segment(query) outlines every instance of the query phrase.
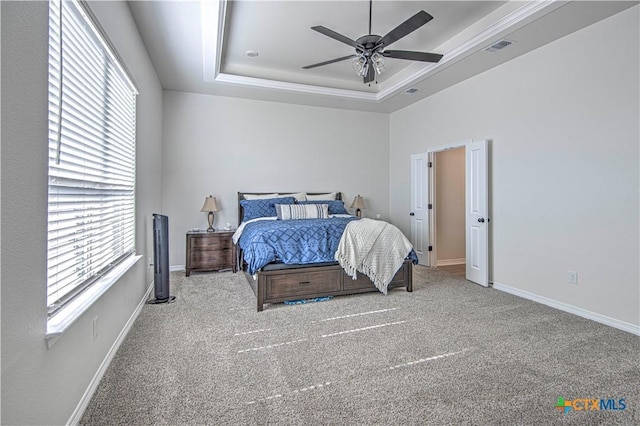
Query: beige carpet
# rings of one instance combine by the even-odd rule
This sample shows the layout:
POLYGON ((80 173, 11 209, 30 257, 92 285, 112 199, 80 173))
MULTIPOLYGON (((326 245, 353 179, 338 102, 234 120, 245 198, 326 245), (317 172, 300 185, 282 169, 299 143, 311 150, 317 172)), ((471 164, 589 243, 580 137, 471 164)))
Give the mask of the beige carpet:
POLYGON ((376 293, 334 298, 330 301, 299 305, 267 305, 264 312, 255 312, 255 298, 243 275, 230 273, 194 274, 188 278, 172 272, 171 287, 178 300, 171 305, 146 305, 103 378, 81 421, 87 425, 205 425, 281 424, 286 425, 430 425, 475 424, 479 425, 638 424, 640 372, 639 337, 491 289, 486 289, 440 270, 414 267, 414 293, 397 288, 386 296, 376 293), (626 410, 570 411, 566 414, 554 408, 559 397, 569 400, 582 399, 625 400, 626 410))

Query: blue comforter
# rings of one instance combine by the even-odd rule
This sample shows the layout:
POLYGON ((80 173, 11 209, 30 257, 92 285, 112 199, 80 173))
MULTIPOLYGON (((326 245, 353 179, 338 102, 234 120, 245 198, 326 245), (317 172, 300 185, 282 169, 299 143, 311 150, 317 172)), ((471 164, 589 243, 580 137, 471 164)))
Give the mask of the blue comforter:
POLYGON ((243 251, 244 260, 248 263, 248 273, 253 274, 267 264, 277 259, 286 264, 308 264, 324 262, 335 262, 334 256, 347 223, 358 218, 355 217, 335 217, 326 219, 284 220, 263 220, 247 223, 237 243, 243 251))
MULTIPOLYGON (((244 258, 248 266, 248 273, 253 274, 269 263, 278 260, 286 264, 309 264, 335 261, 335 254, 347 223, 359 218, 352 216, 347 217, 334 217, 326 219, 283 220, 262 220, 246 223, 238 241, 238 246, 242 249, 244 258)), ((418 258, 412 249, 408 257, 416 264, 418 258)))

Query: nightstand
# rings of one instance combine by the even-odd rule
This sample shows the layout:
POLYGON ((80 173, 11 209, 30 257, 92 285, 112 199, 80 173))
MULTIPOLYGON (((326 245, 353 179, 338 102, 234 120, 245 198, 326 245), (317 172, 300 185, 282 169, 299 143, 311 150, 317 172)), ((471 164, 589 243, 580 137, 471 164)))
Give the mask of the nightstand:
POLYGON ((218 231, 214 232, 198 231, 189 231, 186 235, 186 276, 189 277, 192 271, 200 272, 211 271, 216 271, 224 269, 231 269, 234 273, 236 272, 235 255, 235 246, 232 241, 233 231, 218 231))

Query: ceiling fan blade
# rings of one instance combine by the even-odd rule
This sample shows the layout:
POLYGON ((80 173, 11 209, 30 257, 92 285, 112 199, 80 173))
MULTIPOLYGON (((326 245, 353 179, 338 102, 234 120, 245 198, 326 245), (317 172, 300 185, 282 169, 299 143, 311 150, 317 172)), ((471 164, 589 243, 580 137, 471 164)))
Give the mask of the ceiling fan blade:
POLYGON ((315 26, 310 28, 311 29, 336 40, 349 45, 356 48, 363 49, 363 46, 359 44, 355 41, 343 35, 329 29, 323 26, 315 26))
POLYGON ((407 51, 397 50, 388 50, 381 53, 386 57, 398 59, 403 59, 416 61, 431 62, 439 62, 443 56, 442 54, 431 53, 425 52, 407 51))
POLYGON ((364 84, 369 83, 375 80, 375 70, 372 64, 369 63, 368 66, 367 70, 367 74, 364 77, 364 84))
POLYGON ((314 64, 302 67, 304 69, 309 69, 329 64, 346 60, 357 57, 359 55, 353 54, 351 55, 350 55, 334 59, 314 64))
POLYGON ((433 19, 431 15, 424 11, 420 11, 410 18, 398 26, 380 39, 376 45, 376 47, 384 46, 388 46, 394 42, 409 34, 433 19))

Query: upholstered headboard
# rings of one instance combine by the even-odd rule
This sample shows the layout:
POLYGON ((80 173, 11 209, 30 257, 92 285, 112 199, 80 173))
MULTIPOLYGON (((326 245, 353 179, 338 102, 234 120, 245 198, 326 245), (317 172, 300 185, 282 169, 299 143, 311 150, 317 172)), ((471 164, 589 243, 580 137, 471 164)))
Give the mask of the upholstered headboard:
MULTIPOLYGON (((291 194, 297 194, 300 192, 278 192, 274 191, 272 192, 238 192, 238 225, 242 223, 242 220, 244 216, 244 212, 240 202, 245 199, 245 194, 254 195, 258 195, 277 194, 281 197, 289 196, 291 194)), ((324 194, 333 193, 333 191, 329 191, 325 192, 306 192, 306 194, 311 195, 319 195, 324 194)), ((335 200, 342 200, 341 192, 335 192, 335 200)))

